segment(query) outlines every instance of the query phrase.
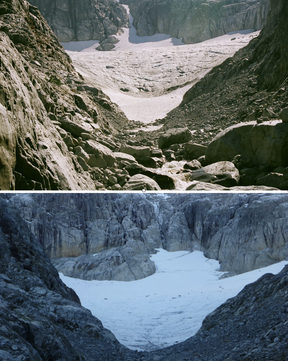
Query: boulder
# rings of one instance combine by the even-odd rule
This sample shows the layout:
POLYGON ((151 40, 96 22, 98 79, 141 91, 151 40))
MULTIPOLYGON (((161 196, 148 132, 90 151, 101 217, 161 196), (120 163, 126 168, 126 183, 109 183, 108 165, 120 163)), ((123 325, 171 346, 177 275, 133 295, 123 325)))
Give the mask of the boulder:
POLYGON ((192 142, 194 141, 189 141, 191 142, 186 143, 184 149, 184 155, 185 159, 190 160, 198 159, 200 157, 204 155, 205 155, 207 147, 207 146, 202 145, 195 143, 192 142))
POLYGON ((134 157, 137 159, 146 157, 150 157, 150 148, 146 146, 136 146, 126 145, 122 145, 120 149, 120 152, 132 155, 134 157))
POLYGON ((288 123, 288 107, 286 107, 283 109, 282 110, 280 114, 280 118, 283 122, 284 123, 288 123))
POLYGON ((199 169, 191 171, 191 181, 198 181, 211 183, 215 183, 226 187, 230 187, 235 186, 239 183, 240 177, 238 170, 232 162, 224 161, 220 161, 222 162, 217 162, 199 169))
POLYGON ((286 189, 288 188, 282 188, 283 186, 285 187, 284 180, 284 175, 280 173, 272 172, 268 174, 257 179, 256 184, 259 185, 264 185, 270 187, 274 187, 280 189, 286 189))
POLYGON ((186 163, 183 168, 186 169, 190 170, 194 170, 202 168, 202 166, 200 162, 196 159, 195 159, 191 161, 186 163))
POLYGON ((135 174, 135 175, 131 177, 127 183, 123 186, 123 190, 161 190, 161 189, 157 182, 151 178, 143 174, 135 174))
POLYGON ((138 174, 142 174, 155 180, 161 188, 162 189, 168 189, 170 190, 175 189, 175 185, 173 180, 170 176, 166 175, 163 171, 163 175, 161 172, 161 168, 160 170, 155 170, 149 169, 139 164, 131 164, 126 167, 127 172, 128 171, 131 176, 138 174))
POLYGON ((131 155, 123 152, 114 152, 114 157, 115 157, 117 162, 124 162, 133 163, 137 163, 137 162, 134 156, 131 155))
POLYGON ((100 143, 93 140, 88 140, 84 142, 81 143, 82 147, 87 154, 89 154, 89 158, 88 165, 92 167, 97 167, 102 168, 111 167, 115 166, 116 160, 116 159, 112 151, 107 147, 100 143))
POLYGON ((63 258, 53 259, 52 261, 57 270, 67 276, 87 280, 106 280, 129 281, 138 280, 149 276, 155 273, 156 268, 154 263, 150 259, 150 254, 147 247, 140 241, 130 240, 124 246, 110 249, 93 255, 85 255, 73 258, 63 258))
POLYGON ((241 123, 230 127, 217 135, 208 146, 206 152, 206 160, 208 164, 220 161, 232 161, 235 156, 240 154, 242 163, 246 163, 250 167, 262 165, 271 167, 284 166, 288 166, 288 124, 278 120, 259 123, 253 122, 241 123))
POLYGON ((192 135, 189 129, 187 128, 172 128, 174 129, 170 129, 163 134, 159 136, 158 142, 159 148, 163 149, 167 149, 168 148, 173 144, 180 144, 188 142, 192 139, 192 135))

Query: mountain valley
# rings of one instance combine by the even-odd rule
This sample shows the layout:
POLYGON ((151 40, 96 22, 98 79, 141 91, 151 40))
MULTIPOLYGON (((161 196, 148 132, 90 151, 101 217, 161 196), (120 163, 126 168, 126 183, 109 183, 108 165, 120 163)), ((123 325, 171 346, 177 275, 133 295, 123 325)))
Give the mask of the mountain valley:
MULTIPOLYGON (((121 35, 110 35, 101 41, 101 46, 115 40, 115 51, 109 51, 97 56, 90 52, 87 58, 99 57, 106 65, 87 69, 88 78, 79 74, 77 62, 82 55, 71 53, 76 69, 36 7, 23 0, 4 0, 1 5, 0 15, 1 27, 1 116, 2 122, 0 151, 1 157, 0 186, 2 190, 143 190, 266 190, 287 189, 286 128, 287 109, 286 82, 287 68, 285 34, 287 30, 285 18, 287 3, 271 1, 271 8, 266 25, 264 25, 269 6, 260 1, 262 7, 261 34, 254 39, 247 37, 240 33, 224 35, 221 51, 215 50, 212 39, 200 44, 194 44, 197 50, 191 58, 185 55, 185 45, 169 47, 168 54, 162 46, 159 51, 149 50, 143 58, 150 59, 155 52, 154 74, 146 73, 144 68, 133 69, 134 81, 127 77, 123 80, 119 74, 128 70, 121 67, 127 58, 126 66, 131 63, 140 65, 140 60, 128 55, 116 47, 121 35), (107 58, 110 52, 112 57, 119 55, 120 64, 109 64, 107 58), (193 65, 193 56, 198 54, 203 69, 198 72, 197 63, 193 65), (170 85, 162 87, 161 78, 167 77, 172 74, 170 85), (160 69, 158 83, 149 77, 156 74, 158 64, 160 69), (128 100, 124 113, 117 104, 128 100), (126 118, 127 109, 136 110, 126 118), (170 108, 159 106, 160 102, 169 104, 170 108), (151 105, 148 97, 153 94, 160 97, 151 98, 151 105), (106 96, 103 88, 111 87, 106 96), (205 48, 210 41, 212 46, 209 50, 205 48), (120 92, 115 93, 115 86, 120 88, 120 92), (118 81, 123 82, 121 86, 115 85, 118 81), (237 48, 244 47, 233 55, 237 48), (239 142, 231 141, 236 136, 239 142), (143 122, 151 122, 146 127, 143 122)), ((156 46, 157 33, 150 41, 156 46)), ((123 27, 123 34, 134 30, 123 27)), ((146 38, 141 47, 150 40, 146 38)))
MULTIPOLYGON (((208 267, 213 268, 213 276, 210 272, 210 291, 215 290, 205 295, 214 299, 211 308, 222 292, 226 293, 229 283, 235 285, 246 277, 252 281, 248 273, 242 274, 216 281, 222 271, 216 270, 217 262, 211 259, 218 248, 221 269, 231 271, 236 264, 230 260, 230 252, 236 255, 242 267, 238 272, 280 261, 287 248, 286 234, 287 198, 286 194, 189 194, 126 194, 22 194, 2 194, 0 198, 0 301, 0 357, 4 360, 26 359, 35 360, 121 360, 125 361, 186 360, 190 358, 197 360, 286 360, 287 356, 287 265, 277 274, 267 273, 261 268, 261 278, 245 287, 239 294, 230 298, 205 317, 199 330, 192 336, 194 324, 188 325, 188 339, 165 348, 156 349, 150 341, 150 351, 131 350, 121 344, 90 311, 81 306, 77 294, 61 281, 47 254, 71 249, 86 254, 89 247, 86 242, 90 239, 92 253, 93 241, 97 242, 97 235, 106 230, 103 221, 109 219, 105 226, 111 229, 111 244, 101 246, 112 250, 118 240, 118 255, 109 256, 109 267, 119 268, 121 247, 132 242, 143 244, 143 251, 153 252, 152 244, 170 249, 168 260, 160 265, 162 251, 152 257, 161 273, 155 273, 156 277, 167 275, 170 280, 181 277, 182 288, 177 296, 171 286, 165 289, 174 308, 166 308, 157 316, 161 326, 165 312, 171 313, 164 335, 170 334, 173 329, 173 320, 181 319, 181 302, 187 300, 191 280, 193 267, 201 269, 196 282, 206 282, 208 267), (49 229, 51 235, 62 234, 58 249, 53 245, 49 247, 49 229), (200 262, 200 246, 208 258, 200 262), (173 259, 178 260, 178 267, 173 270, 170 266, 173 259), (120 233, 130 222, 129 233, 120 233), (202 245, 194 238, 203 236, 202 245), (162 230, 160 234, 156 226, 162 224, 162 230), (81 232, 88 237, 83 242, 81 232), (229 239, 229 248, 225 239, 225 233, 229 239), (112 266, 112 261, 118 257, 118 261, 112 266), (248 218, 253 226, 253 231, 249 225, 248 218), (182 248, 190 251, 175 251, 182 248), (245 257, 241 263, 241 252, 245 257), (94 229, 96 237, 90 233, 94 229), (235 239, 227 231, 234 233, 235 239)), ((167 307, 159 288, 141 288, 141 295, 148 300, 137 299, 150 307, 156 301, 167 307)), ((96 285, 98 303, 113 302, 112 294, 96 285)), ((138 282, 153 279, 149 276, 140 281, 118 282, 118 288, 122 283, 137 289, 138 282)), ((90 297, 90 306, 95 301, 81 289, 79 295, 86 303, 90 297)), ((146 334, 141 342, 149 345, 149 338, 146 334)), ((165 338, 159 337, 160 347, 165 345, 165 338)), ((178 340, 177 330, 171 340, 178 340)), ((193 308, 187 315, 193 318, 193 308)), ((128 320, 133 319, 132 314, 127 313, 128 320)), ((124 334, 129 336, 129 325, 124 334)), ((80 280, 74 279, 74 284, 80 284, 80 280)), ((256 269, 254 279, 258 279, 256 269)), ((122 266, 123 276, 126 270, 122 266)))

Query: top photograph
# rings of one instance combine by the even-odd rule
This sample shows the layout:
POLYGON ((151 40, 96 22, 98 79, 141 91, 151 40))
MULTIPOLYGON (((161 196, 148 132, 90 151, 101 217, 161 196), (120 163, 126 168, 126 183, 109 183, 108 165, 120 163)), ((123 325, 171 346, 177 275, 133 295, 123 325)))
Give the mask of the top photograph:
POLYGON ((288 190, 288 4, 287 0, 55 0, 0 0, 0 191, 111 191, 234 192, 271 192, 288 190))

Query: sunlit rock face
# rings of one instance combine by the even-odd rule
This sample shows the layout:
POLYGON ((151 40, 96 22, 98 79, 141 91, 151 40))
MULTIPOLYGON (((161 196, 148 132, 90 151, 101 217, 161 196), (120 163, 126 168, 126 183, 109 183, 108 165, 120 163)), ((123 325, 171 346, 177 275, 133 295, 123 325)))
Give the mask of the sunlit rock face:
POLYGON ((270 0, 258 0, 237 2, 229 0, 219 0, 215 1, 201 0, 192 1, 186 0, 167 0, 160 2, 156 0, 145 1, 125 0, 122 2, 130 6, 132 16, 134 17, 134 23, 139 36, 151 35, 158 33, 165 33, 178 38, 183 38, 184 43, 191 43, 198 42, 230 32, 238 30, 251 29, 261 30, 266 21, 267 15, 270 9, 270 0))
POLYGON ((109 117, 117 111, 117 123, 122 117, 106 96, 99 90, 86 84, 83 79, 75 70, 70 59, 54 34, 36 7, 23 0, 3 0, 0 5, 0 122, 0 190, 19 189, 37 190, 62 189, 95 189, 95 181, 99 180, 98 176, 89 174, 89 170, 107 167, 106 156, 111 150, 99 143, 102 134, 105 138, 115 132, 113 121, 109 122, 104 113, 109 117), (98 141, 93 150, 89 148, 90 156, 85 153, 90 141, 98 141), (91 163, 92 157, 94 162, 90 167, 86 162, 91 163), (105 135, 101 132, 105 129, 105 135))

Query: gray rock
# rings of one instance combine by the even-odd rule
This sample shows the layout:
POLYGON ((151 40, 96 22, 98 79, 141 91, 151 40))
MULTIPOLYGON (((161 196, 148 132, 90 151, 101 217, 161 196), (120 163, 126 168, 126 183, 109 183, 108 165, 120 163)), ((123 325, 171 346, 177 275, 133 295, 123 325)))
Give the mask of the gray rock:
POLYGON ((186 43, 194 43, 199 42, 234 31, 249 29, 261 29, 265 23, 270 9, 270 2, 267 0, 253 0, 251 1, 245 0, 240 3, 236 3, 232 0, 218 0, 213 2, 206 0, 195 1, 181 0, 165 0, 160 3, 156 0, 150 0, 146 1, 142 0, 136 2, 132 0, 124 0, 123 3, 129 4, 134 21, 133 23, 137 30, 138 35, 142 36, 151 35, 158 33, 165 33, 183 40, 186 43))
POLYGON ((199 144, 193 143, 193 141, 191 141, 185 144, 185 159, 190 160, 192 160, 197 159, 205 154, 207 147, 199 144))
POLYGON ((264 185, 270 187, 274 187, 280 189, 286 189, 281 187, 284 181, 284 175, 280 173, 274 172, 272 172, 268 174, 257 179, 256 184, 259 185, 264 185))
POLYGON ((64 118, 59 119, 62 128, 68 132, 70 132, 73 136, 77 138, 81 136, 82 136, 83 133, 85 133, 93 131, 93 128, 88 124, 77 124, 77 123, 70 120, 66 117, 64 118))
POLYGON ((136 158, 131 155, 125 153, 119 152, 114 152, 114 155, 117 161, 117 162, 124 163, 122 162, 133 163, 137 163, 136 158))
POLYGON ((153 274, 156 270, 155 265, 150 259, 150 254, 151 250, 140 241, 130 240, 124 246, 110 249, 94 255, 85 255, 73 258, 63 258, 53 259, 53 264, 58 271, 69 277, 71 277, 88 280, 106 280, 129 281, 136 280, 147 277, 153 274))
POLYGON ((123 187, 124 190, 161 190, 161 189, 157 182, 151 178, 143 174, 134 174, 123 187))
POLYGON ((121 27, 128 26, 128 17, 125 9, 115 1, 111 0, 85 0, 80 3, 72 3, 66 0, 58 1, 54 0, 48 4, 42 0, 32 0, 31 3, 39 8, 39 9, 61 42, 92 40, 90 39, 101 40, 106 38, 110 39, 110 35, 116 34, 121 27))
POLYGON ((200 162, 196 159, 193 160, 185 164, 183 168, 186 169, 190 170, 194 170, 202 168, 202 166, 200 162))
MULTIPOLYGON (((0 138, 0 154, 1 158, 0 185, 1 190, 19 189, 24 190, 95 190, 95 185, 101 183, 108 187, 108 182, 93 168, 92 171, 85 161, 85 157, 75 154, 75 148, 81 146, 81 139, 94 138, 94 133, 97 129, 97 140, 106 139, 103 134, 111 134, 114 130, 114 124, 117 112, 117 123, 122 129, 121 123, 123 119, 120 110, 111 106, 111 112, 102 114, 101 99, 105 97, 102 92, 94 88, 86 86, 83 80, 73 67, 70 59, 44 19, 40 14, 37 8, 21 0, 16 0, 11 3, 5 0, 1 4, 0 21, 1 25, 0 44, 0 64, 8 64, 2 70, 3 76, 0 80, 0 87, 2 91, 0 97, 0 117, 1 121, 0 138), (10 77, 11 72, 16 76, 10 77)), ((114 163, 107 161, 105 157, 106 165, 114 163)), ((90 162, 93 167, 98 163, 90 162)))
POLYGON ((173 128, 175 129, 170 129, 160 136, 158 142, 159 148, 163 149, 167 149, 168 148, 173 144, 179 144, 188 142, 192 139, 192 135, 190 131, 186 128, 173 128))
POLYGON ((0 260, 0 274, 4 275, 0 280, 0 289, 1 309, 0 314, 1 330, 0 341, 1 347, 0 356, 1 360, 21 360, 25 358, 33 361, 54 359, 71 361, 80 358, 92 360, 107 359, 129 360, 129 351, 119 343, 111 332, 104 328, 101 322, 91 314, 91 312, 81 306, 79 299, 75 292, 67 287, 60 279, 58 273, 45 254, 42 247, 29 230, 15 209, 11 208, 8 202, 1 197, 0 202, 0 245, 1 249, 0 260), (111 357, 114 353, 117 357, 111 357))
POLYGON ((83 148, 86 153, 89 154, 89 158, 88 165, 92 167, 97 167, 102 168, 111 167, 115 166, 116 160, 113 153, 109 148, 105 146, 100 143, 93 140, 88 140, 84 142, 83 141, 82 146, 83 148))
POLYGON ((201 181, 202 182, 215 183, 226 187, 235 186, 239 183, 240 177, 238 170, 232 162, 224 161, 220 161, 222 162, 217 162, 196 170, 192 170, 191 175, 191 180, 201 181))
POLYGON ((125 153, 131 155, 137 159, 146 157, 150 157, 150 148, 146 146, 138 146, 122 145, 120 149, 120 152, 125 153))
POLYGON ((127 172, 128 171, 131 176, 138 174, 142 174, 155 180, 161 188, 162 189, 171 189, 169 190, 175 189, 175 185, 173 179, 169 176, 165 174, 161 174, 161 171, 158 172, 158 171, 147 168, 139 164, 131 164, 126 167, 127 172))
POLYGON ((283 166, 287 166, 287 160, 286 153, 288 134, 288 125, 277 120, 258 124, 255 122, 241 123, 230 127, 218 134, 208 146, 206 153, 206 160, 208 164, 223 160, 231 161, 236 155, 240 154, 242 162, 250 166, 257 165, 255 166, 263 165, 272 167, 283 166))
MULTIPOLYGON (((12 195, 10 202, 25 218, 36 237, 40 239, 49 255, 53 257, 67 257, 98 253, 114 248, 121 247, 128 242, 143 242, 149 249, 160 247, 174 251, 200 249, 210 258, 219 259, 222 270, 239 273, 286 259, 288 255, 286 234, 287 196, 283 194, 236 194, 202 194, 169 194, 165 197, 155 194, 99 194, 60 194, 55 197, 51 195, 12 195)), ((208 189, 209 183, 197 182, 198 189, 213 190, 224 190, 221 186, 212 184, 208 189)), ((244 190, 240 186, 228 188, 238 192, 244 190)), ((263 192, 274 189, 262 186, 263 192)))
POLYGON ((283 122, 283 123, 287 123, 288 121, 288 107, 286 107, 283 109, 282 110, 280 114, 280 117, 283 122))

